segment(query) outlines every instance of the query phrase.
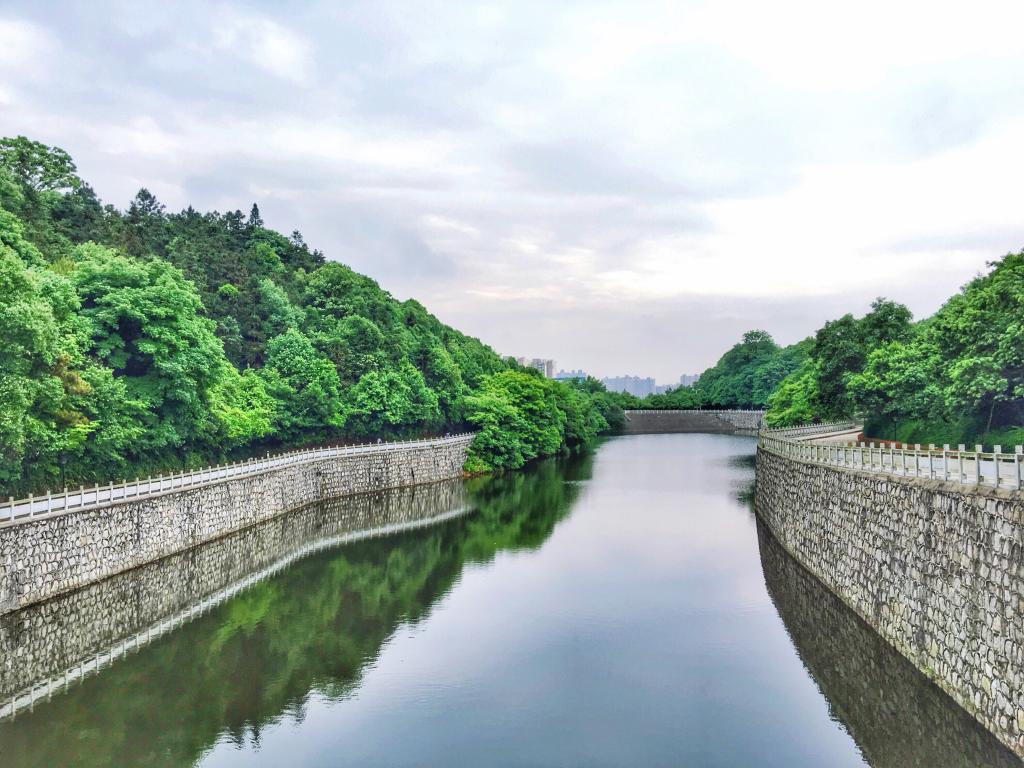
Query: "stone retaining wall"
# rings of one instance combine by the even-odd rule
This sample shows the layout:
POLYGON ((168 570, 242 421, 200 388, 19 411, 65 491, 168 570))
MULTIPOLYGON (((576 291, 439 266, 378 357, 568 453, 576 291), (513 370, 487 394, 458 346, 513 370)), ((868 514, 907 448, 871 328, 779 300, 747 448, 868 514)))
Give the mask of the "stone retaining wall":
POLYGON ((1024 757, 1024 493, 974 488, 957 484, 868 473, 807 463, 773 453, 761 446, 757 456, 756 511, 784 548, 911 662, 1018 755, 1024 757))
POLYGON ((802 662, 826 698, 832 719, 846 727, 871 768, 1021 768, 1021 760, 897 651, 783 549, 762 521, 757 522, 759 549, 767 590, 802 662))
POLYGON ((697 410, 627 410, 623 434, 693 433, 756 434, 763 424, 764 411, 719 411, 697 410))
POLYGON ((472 435, 398 448, 382 445, 380 450, 312 461, 204 486, 116 504, 110 507, 53 515, 30 522, 0 527, 0 614, 30 605, 267 520, 283 513, 319 501, 351 494, 437 481, 460 476, 472 435))
POLYGON ((216 596, 231 591, 235 585, 245 586, 253 577, 262 578, 297 559, 336 544, 340 538, 362 538, 422 526, 470 511, 463 481, 451 480, 429 484, 354 495, 313 504, 35 605, 0 617, 0 718, 10 709, 8 701, 15 696, 98 656, 103 661, 113 647, 216 596))

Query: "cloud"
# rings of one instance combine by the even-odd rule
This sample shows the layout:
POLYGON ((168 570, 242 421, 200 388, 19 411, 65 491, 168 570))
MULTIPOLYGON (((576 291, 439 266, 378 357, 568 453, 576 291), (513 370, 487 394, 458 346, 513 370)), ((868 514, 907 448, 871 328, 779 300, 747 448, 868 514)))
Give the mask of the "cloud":
POLYGON ((312 246, 371 275, 399 297, 415 296, 440 315, 512 354, 553 356, 567 367, 674 377, 706 367, 748 327, 766 327, 788 342, 810 333, 828 317, 862 309, 877 293, 908 301, 919 315, 929 313, 990 259, 1024 244, 1016 182, 1024 173, 1018 138, 1024 129, 1023 54, 1015 38, 1024 16, 1019 3, 981 0, 973 6, 868 0, 856 10, 807 0, 559 3, 496 0, 481 8, 406 0, 384 3, 311 2, 293 6, 185 1, 171 9, 112 0, 89 5, 11 0, 0 17, 0 95, 5 129, 66 148, 104 199, 123 206, 144 185, 169 206, 245 210, 257 200, 269 224, 287 232, 300 228, 312 246))
POLYGON ((580 141, 561 140, 526 144, 512 144, 505 153, 509 164, 528 188, 565 194, 604 195, 622 197, 641 195, 679 196, 687 194, 687 187, 676 180, 665 179, 638 164, 632 166, 620 158, 613 147, 580 141))
POLYGON ((0 19, 0 68, 22 68, 22 74, 26 74, 28 68, 39 63, 54 46, 54 42, 46 30, 34 24, 16 19, 0 19))
POLYGON ((305 39, 282 24, 272 20, 231 10, 226 10, 218 14, 213 25, 213 45, 216 50, 228 52, 280 78, 305 85, 313 75, 314 59, 311 46, 305 39))

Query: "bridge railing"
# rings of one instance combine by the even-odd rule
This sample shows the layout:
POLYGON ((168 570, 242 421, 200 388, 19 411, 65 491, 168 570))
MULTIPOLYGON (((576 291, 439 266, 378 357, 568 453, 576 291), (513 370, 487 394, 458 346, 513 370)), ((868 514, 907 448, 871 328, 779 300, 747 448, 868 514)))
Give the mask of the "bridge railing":
POLYGON ((136 480, 63 490, 17 500, 12 496, 0 508, 0 527, 29 522, 44 516, 107 507, 112 505, 251 476, 324 459, 372 453, 385 453, 467 441, 473 437, 473 432, 444 437, 335 446, 310 449, 302 449, 245 461, 206 467, 198 470, 154 476, 136 480))
POLYGON ((898 476, 1004 489, 1019 490, 1024 486, 1024 446, 1015 446, 1013 452, 1003 452, 1002 446, 996 445, 991 453, 983 451, 983 446, 977 444, 972 451, 962 444, 953 448, 948 444, 938 447, 932 444, 923 449, 921 444, 897 446, 874 442, 818 443, 795 439, 802 435, 827 434, 829 425, 815 425, 805 428, 815 430, 795 435, 794 430, 763 431, 759 436, 759 447, 774 454, 806 463, 898 476))

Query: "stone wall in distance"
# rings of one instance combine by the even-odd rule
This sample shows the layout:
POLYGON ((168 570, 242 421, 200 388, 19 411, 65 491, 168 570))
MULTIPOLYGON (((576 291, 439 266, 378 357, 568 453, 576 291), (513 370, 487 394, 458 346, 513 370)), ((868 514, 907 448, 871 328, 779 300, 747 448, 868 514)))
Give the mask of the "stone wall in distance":
POLYGON ((738 434, 756 434, 763 424, 764 411, 719 411, 697 410, 627 410, 623 434, 696 433, 738 434))

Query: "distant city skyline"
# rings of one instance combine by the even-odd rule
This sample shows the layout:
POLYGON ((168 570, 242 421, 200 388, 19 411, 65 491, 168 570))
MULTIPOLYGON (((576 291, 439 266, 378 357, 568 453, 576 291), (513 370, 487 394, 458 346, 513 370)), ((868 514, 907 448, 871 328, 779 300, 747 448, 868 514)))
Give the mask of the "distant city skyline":
POLYGON ((609 390, 627 392, 641 397, 650 394, 661 393, 677 387, 691 385, 699 379, 700 374, 683 374, 670 383, 660 383, 653 377, 630 374, 624 374, 613 376, 596 376, 582 369, 573 369, 569 370, 559 369, 555 372, 556 360, 548 358, 528 358, 524 356, 512 356, 518 364, 538 370, 547 377, 560 380, 581 379, 592 377, 602 382, 609 390))
POLYGON ((649 395, 662 393, 671 389, 674 385, 658 385, 653 377, 642 377, 631 375, 608 377, 600 379, 608 391, 625 392, 640 397, 645 397, 649 395))

